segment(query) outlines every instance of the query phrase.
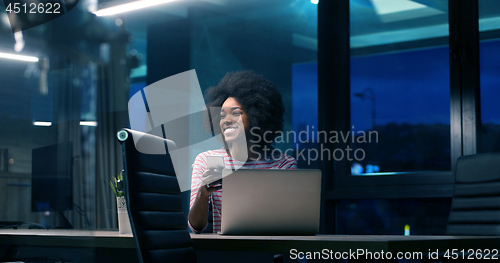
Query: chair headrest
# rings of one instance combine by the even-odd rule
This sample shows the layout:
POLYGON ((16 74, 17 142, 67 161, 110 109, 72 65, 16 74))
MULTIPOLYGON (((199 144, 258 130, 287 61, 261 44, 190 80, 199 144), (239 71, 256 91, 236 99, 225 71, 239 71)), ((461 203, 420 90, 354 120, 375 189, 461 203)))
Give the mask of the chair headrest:
POLYGON ((157 136, 142 132, 124 128, 117 133, 117 137, 120 142, 123 143, 127 142, 134 143, 136 150, 142 153, 149 154, 166 154, 176 149, 177 149, 176 145, 173 141, 159 137, 157 136), (169 151, 167 153, 166 147, 169 151))
POLYGON ((455 182, 460 183, 478 183, 483 182, 500 181, 500 153, 485 153, 481 154, 477 154, 464 156, 458 158, 457 161, 455 173, 455 182))

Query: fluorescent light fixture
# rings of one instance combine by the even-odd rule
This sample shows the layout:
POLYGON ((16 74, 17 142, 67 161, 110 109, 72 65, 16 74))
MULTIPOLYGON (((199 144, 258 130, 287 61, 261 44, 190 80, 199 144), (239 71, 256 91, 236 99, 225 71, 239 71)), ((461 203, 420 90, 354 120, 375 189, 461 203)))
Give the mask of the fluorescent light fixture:
POLYGON ((375 11, 378 15, 382 15, 400 12, 427 8, 427 6, 413 1, 407 0, 371 0, 372 3, 374 7, 375 11))
POLYGON ((80 125, 83 126, 93 126, 93 127, 97 126, 97 122, 95 121, 80 121, 80 125))
POLYGON ((305 48, 310 50, 317 51, 317 48, 318 42, 316 38, 314 38, 298 34, 292 34, 292 45, 300 47, 305 48))
POLYGON ((140 1, 136 1, 120 5, 110 7, 98 10, 93 13, 97 16, 109 16, 113 15, 132 11, 162 4, 174 1, 176 0, 138 0, 140 1))
POLYGON ((30 62, 37 62, 40 60, 36 57, 28 56, 5 53, 1 53, 0 51, 0 58, 2 58, 16 60, 30 62))
POLYGON ((440 25, 430 26, 410 29, 389 31, 378 33, 354 36, 350 36, 350 48, 356 48, 365 47, 403 42, 410 41, 448 36, 449 28, 448 24, 442 24, 440 25))
POLYGON ((313 4, 318 4, 319 2, 319 0, 311 0, 309 1, 313 4))
POLYGON ((38 126, 51 126, 52 124, 51 122, 41 121, 35 121, 34 120, 33 125, 38 126))
POLYGON ((413 1, 407 0, 370 0, 373 6, 375 11, 380 18, 381 22, 386 23, 418 18, 436 15, 444 14, 445 12, 413 1))

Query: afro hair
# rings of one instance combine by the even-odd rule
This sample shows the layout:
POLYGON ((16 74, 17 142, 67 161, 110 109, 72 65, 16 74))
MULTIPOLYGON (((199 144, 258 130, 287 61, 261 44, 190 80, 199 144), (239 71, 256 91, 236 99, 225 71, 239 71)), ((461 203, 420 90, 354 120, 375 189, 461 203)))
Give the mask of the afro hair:
MULTIPOLYGON (((260 139, 257 143, 263 145, 268 144, 276 138, 278 130, 282 132, 285 110, 281 95, 277 88, 268 80, 262 76, 250 71, 231 72, 226 74, 217 85, 208 89, 205 94, 205 99, 207 102, 207 108, 216 107, 220 108, 229 97, 235 98, 242 106, 248 117, 251 133, 260 139)), ((220 112, 210 112, 215 134, 221 134, 219 123, 220 121, 220 112)))

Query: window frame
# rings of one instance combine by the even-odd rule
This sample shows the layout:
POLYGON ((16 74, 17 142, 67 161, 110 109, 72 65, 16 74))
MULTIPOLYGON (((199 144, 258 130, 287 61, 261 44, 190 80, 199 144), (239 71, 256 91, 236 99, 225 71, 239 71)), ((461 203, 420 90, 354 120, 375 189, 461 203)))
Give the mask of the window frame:
MULTIPOLYGON (((319 166, 323 173, 322 218, 321 231, 328 233, 335 233, 335 201, 342 199, 399 198, 420 198, 451 197, 453 192, 454 170, 457 158, 463 155, 473 154, 477 152, 478 139, 477 132, 480 121, 479 48, 478 5, 477 0, 448 0, 449 24, 450 76, 450 102, 451 170, 440 172, 409 172, 401 173, 396 176, 351 176, 349 162, 345 160, 332 162, 320 161, 319 166)), ((349 1, 320 1, 318 7, 318 126, 320 130, 350 130, 350 101, 343 98, 350 98, 350 65, 351 53, 357 55, 373 52, 385 47, 367 48, 350 50, 350 36, 349 1)), ((348 145, 341 143, 335 146, 331 144, 324 146, 332 151, 336 148, 344 148, 348 145)), ((431 39, 436 43, 443 43, 447 38, 431 39)), ((416 41, 411 45, 419 45, 422 41, 416 41)), ((397 50, 403 46, 396 46, 397 50)))

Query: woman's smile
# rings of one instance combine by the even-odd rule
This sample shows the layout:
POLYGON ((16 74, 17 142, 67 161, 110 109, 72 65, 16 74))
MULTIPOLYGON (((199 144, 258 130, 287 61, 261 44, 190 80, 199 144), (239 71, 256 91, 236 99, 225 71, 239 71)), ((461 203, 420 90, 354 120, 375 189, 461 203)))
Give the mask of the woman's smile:
POLYGON ((238 127, 234 127, 232 126, 230 127, 225 127, 224 130, 224 135, 229 136, 235 133, 236 131, 237 133, 238 127))
POLYGON ((225 141, 229 143, 235 142, 233 141, 240 136, 245 136, 245 131, 248 126, 248 118, 245 111, 239 102, 233 97, 229 97, 223 104, 221 110, 220 128, 223 133, 225 141))

